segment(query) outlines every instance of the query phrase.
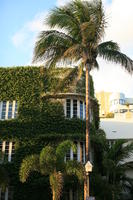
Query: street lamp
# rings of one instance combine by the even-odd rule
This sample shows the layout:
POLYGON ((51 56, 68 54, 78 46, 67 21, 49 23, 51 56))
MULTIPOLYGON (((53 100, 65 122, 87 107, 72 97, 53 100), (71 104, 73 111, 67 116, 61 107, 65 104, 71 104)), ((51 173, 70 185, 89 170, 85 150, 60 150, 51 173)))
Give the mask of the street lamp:
POLYGON ((86 179, 86 189, 85 194, 86 192, 86 198, 85 196, 86 200, 89 200, 90 195, 89 194, 89 173, 92 172, 92 167, 93 167, 91 163, 90 162, 89 160, 85 165, 86 179))

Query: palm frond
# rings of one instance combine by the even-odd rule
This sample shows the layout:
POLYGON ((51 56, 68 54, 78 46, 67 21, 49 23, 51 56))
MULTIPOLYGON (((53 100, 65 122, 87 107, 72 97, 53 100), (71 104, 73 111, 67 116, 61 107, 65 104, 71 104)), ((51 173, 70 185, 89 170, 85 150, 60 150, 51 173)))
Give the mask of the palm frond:
POLYGON ((96 45, 98 45, 98 44, 101 40, 103 37, 105 32, 106 22, 104 10, 102 4, 102 2, 100 1, 94 1, 95 7, 94 5, 93 12, 93 22, 95 25, 95 33, 94 40, 96 45))
POLYGON ((102 57, 104 59, 108 61, 113 61, 111 62, 117 63, 123 66, 126 71, 130 73, 133 73, 133 61, 128 57, 124 54, 119 51, 119 47, 118 47, 117 43, 112 42, 110 41, 111 42, 106 42, 99 45, 97 49, 98 51, 98 55, 102 57))
POLYGON ((91 70, 95 69, 99 70, 99 65, 95 57, 93 60, 93 62, 91 66, 91 70))
POLYGON ((66 34, 58 31, 52 30, 50 31, 42 31, 39 36, 38 40, 35 45, 34 53, 33 58, 33 62, 37 61, 46 60, 44 59, 48 60, 50 59, 51 61, 55 59, 57 63, 58 58, 59 59, 61 59, 62 56, 66 50, 66 49, 70 47, 74 42, 72 38, 66 34))
POLYGON ((105 50, 106 52, 106 48, 108 50, 112 50, 119 51, 120 49, 118 44, 112 41, 108 41, 104 42, 100 44, 99 44, 97 48, 98 48, 98 51, 99 55, 102 54, 100 55, 104 54, 105 50))
POLYGON ((93 44, 97 45, 100 41, 104 34, 105 24, 105 17, 104 12, 101 1, 74 1, 74 11, 73 9, 74 14, 78 20, 80 24, 81 34, 84 45, 86 41, 86 46, 91 43, 91 46, 93 41, 93 44))
POLYGON ((56 149, 56 153, 57 159, 65 161, 64 160, 64 158, 66 154, 68 151, 68 149, 69 151, 71 147, 75 153, 76 149, 76 147, 72 141, 68 140, 67 140, 63 142, 58 145, 56 149))
POLYGON ((83 49, 82 50, 82 46, 79 44, 75 44, 71 46, 70 46, 64 53, 63 57, 66 58, 68 58, 72 60, 77 61, 81 58, 83 49))
POLYGON ((40 154, 40 165, 41 173, 45 175, 49 174, 53 172, 56 165, 56 159, 55 150, 54 148, 50 146, 47 146, 43 148, 40 154))
POLYGON ((56 92, 59 91, 64 91, 64 87, 65 89, 65 90, 69 88, 69 90, 71 90, 70 87, 73 89, 73 87, 74 89, 77 83, 80 79, 82 75, 83 71, 83 67, 84 66, 80 65, 79 66, 72 68, 68 74, 59 82, 56 88, 56 92))
POLYGON ((24 183, 24 181, 25 183, 28 177, 29 177, 30 173, 34 171, 38 171, 38 172, 40 171, 39 162, 39 156, 37 155, 31 155, 29 156, 28 156, 24 159, 23 159, 20 169, 19 173, 20 179, 20 181, 24 183))
POLYGON ((73 175, 77 176, 78 179, 81 183, 83 181, 84 177, 84 168, 82 164, 78 162, 73 160, 74 161, 71 160, 69 161, 67 161, 66 164, 66 168, 65 169, 67 174, 69 175, 73 175))
POLYGON ((67 33, 77 40, 77 41, 82 39, 79 37, 80 33, 80 26, 78 21, 74 14, 73 9, 73 3, 71 3, 67 4, 67 5, 60 8, 57 7, 51 11, 47 19, 46 18, 46 22, 51 28, 56 27, 58 27, 67 31, 67 33))
POLYGON ((108 158, 112 159, 112 160, 116 162, 114 163, 122 162, 127 158, 129 158, 130 157, 132 152, 133 152, 133 143, 129 144, 128 143, 127 145, 125 140, 118 140, 114 143, 116 144, 113 144, 108 153, 108 158))

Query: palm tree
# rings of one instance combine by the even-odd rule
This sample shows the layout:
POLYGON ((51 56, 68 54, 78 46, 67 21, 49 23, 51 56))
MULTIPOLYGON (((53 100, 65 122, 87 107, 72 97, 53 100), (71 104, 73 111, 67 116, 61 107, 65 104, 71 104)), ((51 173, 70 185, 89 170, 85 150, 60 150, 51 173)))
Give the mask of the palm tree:
POLYGON ((125 140, 117 140, 110 148, 108 145, 108 148, 104 155, 103 164, 103 169, 104 167, 107 182, 109 183, 112 189, 112 200, 120 198, 120 196, 122 193, 122 191, 125 191, 131 188, 132 188, 133 179, 129 178, 126 174, 126 171, 131 169, 132 167, 133 166, 128 163, 126 163, 126 161, 131 155, 132 152, 133 154, 133 143, 127 145, 125 140))
POLYGON ((88 1, 74 0, 69 3, 65 6, 59 8, 57 7, 51 11, 46 21, 50 28, 58 28, 62 31, 53 30, 43 31, 41 32, 35 45, 34 51, 33 62, 40 61, 46 61, 46 67, 54 67, 58 63, 62 61, 70 61, 73 63, 81 63, 77 66, 83 66, 86 70, 86 161, 89 160, 90 142, 89 129, 90 115, 89 117, 90 101, 90 71, 95 68, 99 68, 97 57, 100 56, 106 60, 114 62, 120 64, 125 68, 127 72, 131 73, 133 70, 133 61, 124 54, 120 52, 120 49, 117 43, 111 41, 103 42, 102 41, 105 31, 106 26, 106 22, 105 15, 101 0, 88 1))
MULTIPOLYGON (((133 179, 132 179, 126 175, 126 172, 131 169, 132 169, 132 164, 126 162, 126 160, 130 157, 133 152, 133 143, 127 145, 125 140, 117 140, 111 146, 108 144, 103 144, 103 154, 101 162, 102 168, 101 166, 102 171, 100 173, 96 168, 96 172, 94 172, 94 182, 92 181, 93 188, 96 199, 100 199, 99 200, 103 199, 108 200, 123 199, 123 196, 128 194, 129 195, 132 189, 133 183, 133 179)), ((124 198, 128 200, 128 197, 124 198)), ((96 167, 99 168, 99 166, 96 167)))
POLYGON ((58 200, 60 199, 63 187, 63 173, 65 173, 69 175, 73 175, 77 176, 78 180, 82 182, 83 176, 83 169, 82 164, 77 162, 78 161, 70 161, 64 162, 64 157, 68 150, 72 147, 75 152, 75 146, 71 141, 67 140, 59 144, 55 151, 55 148, 51 146, 47 146, 43 148, 40 154, 41 155, 30 155, 25 158, 22 162, 20 169, 20 178, 21 182, 25 182, 29 176, 32 171, 36 171, 41 173, 41 174, 45 176, 47 175, 49 176, 49 180, 52 192, 53 200, 58 200))

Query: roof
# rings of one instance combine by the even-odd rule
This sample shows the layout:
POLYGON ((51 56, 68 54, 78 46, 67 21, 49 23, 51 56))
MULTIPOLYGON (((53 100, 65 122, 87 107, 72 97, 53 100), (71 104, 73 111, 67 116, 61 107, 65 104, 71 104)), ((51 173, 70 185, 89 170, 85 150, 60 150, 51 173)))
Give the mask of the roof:
POLYGON ((43 93, 42 96, 42 98, 59 98, 60 99, 72 97, 78 97, 86 99, 85 98, 85 94, 77 93, 43 93))
POLYGON ((105 132, 106 134, 107 139, 133 139, 133 119, 129 120, 125 120, 124 118, 124 120, 108 119, 101 119, 100 126, 105 132))
MULTIPOLYGON (((85 100, 85 94, 79 93, 43 93, 42 96, 42 98, 47 99, 53 98, 57 99, 72 98, 81 98, 85 100)), ((95 102, 96 100, 96 99, 90 96, 90 99, 95 102)))

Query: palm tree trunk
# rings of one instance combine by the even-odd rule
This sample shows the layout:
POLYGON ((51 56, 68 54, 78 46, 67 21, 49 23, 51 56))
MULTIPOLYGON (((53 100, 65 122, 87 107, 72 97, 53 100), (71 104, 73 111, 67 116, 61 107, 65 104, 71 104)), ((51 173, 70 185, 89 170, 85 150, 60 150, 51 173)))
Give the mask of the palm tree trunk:
POLYGON ((53 200, 57 200, 55 198, 55 191, 53 189, 52 193, 53 197, 52 198, 53 200))
MULTIPOLYGON (((89 131, 90 115, 90 111, 89 113, 90 109, 90 76, 89 72, 90 72, 89 68, 89 64, 87 62, 85 66, 86 68, 86 162, 90 160, 90 136, 89 131)), ((87 197, 89 197, 89 187, 87 183, 87 176, 85 173, 84 182, 84 200, 86 200, 87 197)))
POLYGON ((86 200, 87 192, 87 179, 85 174, 84 179, 84 200, 86 200))
POLYGON ((89 72, 90 72, 89 68, 89 64, 86 64, 86 162, 90 160, 90 135, 89 131, 90 115, 90 111, 89 113, 90 109, 90 76, 89 72))

